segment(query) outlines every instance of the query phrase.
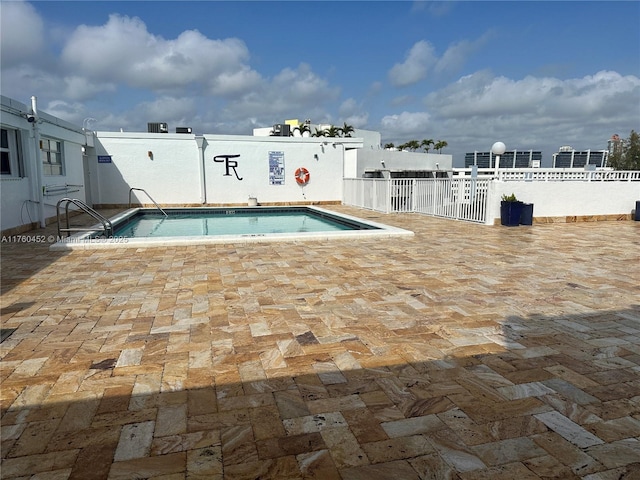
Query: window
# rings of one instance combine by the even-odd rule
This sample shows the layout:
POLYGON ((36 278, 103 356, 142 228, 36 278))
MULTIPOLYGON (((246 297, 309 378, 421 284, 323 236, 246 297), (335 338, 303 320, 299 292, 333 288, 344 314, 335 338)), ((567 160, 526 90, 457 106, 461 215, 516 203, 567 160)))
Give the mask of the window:
POLYGON ((63 161, 62 142, 50 139, 42 138, 41 141, 41 156, 43 163, 43 174, 48 176, 57 175, 63 175, 63 161))
POLYGON ((0 131, 0 174, 8 176, 24 176, 22 165, 21 156, 19 149, 20 144, 19 139, 19 131, 12 129, 1 128, 0 131))

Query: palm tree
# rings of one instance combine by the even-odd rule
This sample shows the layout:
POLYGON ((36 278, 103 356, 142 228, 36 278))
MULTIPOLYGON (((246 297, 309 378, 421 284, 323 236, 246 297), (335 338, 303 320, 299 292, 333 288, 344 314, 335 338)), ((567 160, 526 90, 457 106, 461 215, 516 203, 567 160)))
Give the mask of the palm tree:
POLYGON ((396 146, 392 143, 387 143, 384 145, 384 149, 388 149, 389 150, 394 148, 396 146))
POLYGON ((427 154, 432 146, 434 145, 434 140, 432 139, 425 139, 420 143, 421 147, 423 147, 426 152, 427 154))
POLYGON ((339 128, 340 132, 343 137, 351 137, 351 133, 355 132, 354 131, 354 127, 350 125, 346 124, 346 122, 345 121, 343 127, 339 128))
POLYGON ((420 148, 420 143, 416 140, 412 140, 408 142, 403 146, 409 150, 414 151, 420 148))
POLYGON ((294 133, 297 129, 299 131, 301 138, 305 132, 309 132, 310 134, 311 130, 309 124, 305 123, 296 126, 293 130, 294 133))
POLYGON ((330 137, 339 137, 340 135, 340 130, 339 128, 334 126, 335 125, 331 125, 328 129, 325 129, 325 136, 330 137))
POLYGON ((446 141, 442 141, 440 140, 435 143, 434 148, 439 153, 441 153, 441 150, 449 145, 448 144, 446 141))
POLYGON ((316 127, 315 130, 315 132, 311 135, 314 137, 322 137, 326 136, 326 130, 321 130, 316 127))

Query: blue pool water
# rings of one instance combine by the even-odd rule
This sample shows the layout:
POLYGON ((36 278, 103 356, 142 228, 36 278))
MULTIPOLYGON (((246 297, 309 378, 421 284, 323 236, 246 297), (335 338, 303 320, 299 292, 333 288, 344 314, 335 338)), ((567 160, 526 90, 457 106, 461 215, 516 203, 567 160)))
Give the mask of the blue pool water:
POLYGON ((166 209, 168 217, 156 210, 142 210, 114 225, 114 236, 132 238, 169 237, 234 235, 255 236, 284 233, 319 232, 329 232, 349 230, 374 230, 378 227, 336 216, 320 213, 314 210, 297 207, 274 207, 274 208, 172 209, 166 209))

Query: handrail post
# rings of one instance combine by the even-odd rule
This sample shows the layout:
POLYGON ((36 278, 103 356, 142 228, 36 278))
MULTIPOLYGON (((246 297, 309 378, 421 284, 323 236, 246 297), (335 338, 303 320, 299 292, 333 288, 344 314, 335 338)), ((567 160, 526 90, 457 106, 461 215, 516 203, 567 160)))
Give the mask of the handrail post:
POLYGON ((155 201, 144 189, 140 188, 132 187, 129 191, 129 208, 131 208, 131 192, 134 190, 140 191, 144 192, 147 196, 153 203, 156 207, 159 210, 167 217, 169 216, 168 215, 155 201))

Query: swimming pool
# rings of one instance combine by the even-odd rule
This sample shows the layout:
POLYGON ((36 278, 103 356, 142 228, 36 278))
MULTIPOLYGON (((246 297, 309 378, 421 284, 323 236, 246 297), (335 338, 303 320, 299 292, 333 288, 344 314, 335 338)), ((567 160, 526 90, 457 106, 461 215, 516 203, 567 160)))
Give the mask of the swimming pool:
POLYGON ((110 219, 113 225, 114 234, 112 238, 99 238, 100 225, 96 225, 96 232, 73 235, 52 245, 50 250, 62 250, 92 248, 142 247, 257 242, 319 240, 382 237, 413 236, 413 232, 312 206, 297 207, 228 207, 166 208, 167 217, 155 208, 139 208, 131 209, 110 219))

